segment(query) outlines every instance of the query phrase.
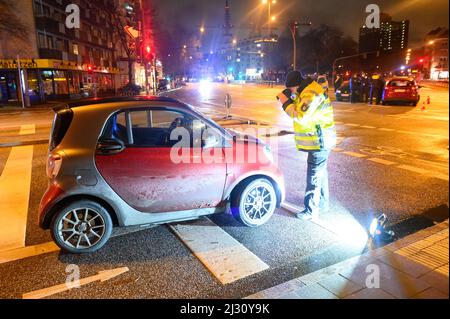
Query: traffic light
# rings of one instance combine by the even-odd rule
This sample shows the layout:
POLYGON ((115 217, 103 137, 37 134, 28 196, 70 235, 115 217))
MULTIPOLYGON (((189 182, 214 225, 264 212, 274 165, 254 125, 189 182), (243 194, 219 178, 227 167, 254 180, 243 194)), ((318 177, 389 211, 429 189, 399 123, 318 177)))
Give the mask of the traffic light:
POLYGON ((152 53, 152 51, 150 45, 146 45, 148 46, 145 46, 145 50, 144 55, 145 61, 149 62, 153 61, 154 57, 152 53))

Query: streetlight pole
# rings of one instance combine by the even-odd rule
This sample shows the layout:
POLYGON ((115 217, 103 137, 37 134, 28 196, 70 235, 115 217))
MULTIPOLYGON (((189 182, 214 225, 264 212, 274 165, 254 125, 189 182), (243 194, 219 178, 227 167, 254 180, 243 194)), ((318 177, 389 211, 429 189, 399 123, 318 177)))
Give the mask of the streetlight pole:
POLYGON ((301 26, 311 26, 312 24, 311 22, 302 24, 297 21, 292 21, 289 25, 290 30, 292 34, 293 42, 293 69, 296 70, 297 66, 297 39, 296 41, 297 29, 301 26))

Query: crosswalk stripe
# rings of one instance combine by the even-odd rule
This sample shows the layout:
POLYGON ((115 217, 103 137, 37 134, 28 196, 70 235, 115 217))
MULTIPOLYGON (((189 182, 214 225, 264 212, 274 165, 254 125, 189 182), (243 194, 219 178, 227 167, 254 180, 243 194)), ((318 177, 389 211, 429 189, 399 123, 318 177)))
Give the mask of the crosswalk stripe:
POLYGON ((407 165, 399 165, 398 168, 406 170, 417 173, 422 174, 428 174, 429 172, 430 171, 419 168, 407 165))
POLYGON ((0 251, 5 251, 25 246, 25 240, 31 181, 32 162, 33 154, 33 146, 13 147, 0 178, 0 247, 0 251))
POLYGON ((397 163, 385 160, 378 158, 369 158, 368 160, 376 163, 389 166, 392 165, 396 164, 397 163))
POLYGON ((345 152, 342 153, 353 157, 360 158, 364 158, 368 156, 363 154, 362 154, 349 151, 345 152))
POLYGON ((61 250, 54 242, 49 242, 47 243, 37 245, 25 247, 6 251, 0 252, 0 264, 2 264, 19 260, 27 258, 45 254, 61 250))
POLYGON ((31 125, 22 125, 20 129, 19 135, 32 135, 36 133, 35 125, 33 124, 29 124, 31 125))
POLYGON ((193 222, 173 225, 170 226, 177 235, 193 253, 216 278, 224 285, 229 284, 241 279, 269 269, 269 266, 221 228, 207 218, 204 218, 193 222))

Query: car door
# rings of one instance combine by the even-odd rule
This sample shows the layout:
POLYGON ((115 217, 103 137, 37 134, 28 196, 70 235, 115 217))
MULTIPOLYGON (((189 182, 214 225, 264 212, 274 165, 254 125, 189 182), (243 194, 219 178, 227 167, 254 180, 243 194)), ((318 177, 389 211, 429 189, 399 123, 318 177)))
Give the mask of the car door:
POLYGON ((219 143, 212 145, 217 157, 215 161, 205 161, 202 155, 206 149, 198 139, 198 134, 192 134, 187 137, 186 131, 194 126, 197 121, 194 115, 179 110, 162 108, 141 110, 131 110, 118 113, 111 118, 112 123, 106 126, 107 134, 103 134, 101 139, 110 138, 121 141, 126 146, 122 150, 105 154, 99 150, 96 156, 97 168, 106 181, 118 195, 132 207, 141 212, 150 213, 179 211, 210 207, 214 207, 221 202, 224 190, 226 174, 223 145, 219 143), (197 136, 195 141, 192 135, 197 136), (188 138, 190 143, 185 143, 188 138))

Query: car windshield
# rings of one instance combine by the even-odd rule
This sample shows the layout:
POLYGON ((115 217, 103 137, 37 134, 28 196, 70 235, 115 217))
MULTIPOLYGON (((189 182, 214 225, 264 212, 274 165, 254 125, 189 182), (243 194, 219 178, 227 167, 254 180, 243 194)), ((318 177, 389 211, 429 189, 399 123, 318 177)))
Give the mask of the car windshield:
POLYGON ((221 133, 227 137, 232 138, 232 134, 228 131, 226 130, 210 118, 206 117, 206 116, 191 105, 187 105, 193 113, 195 113, 198 118, 202 121, 221 132, 221 133))

